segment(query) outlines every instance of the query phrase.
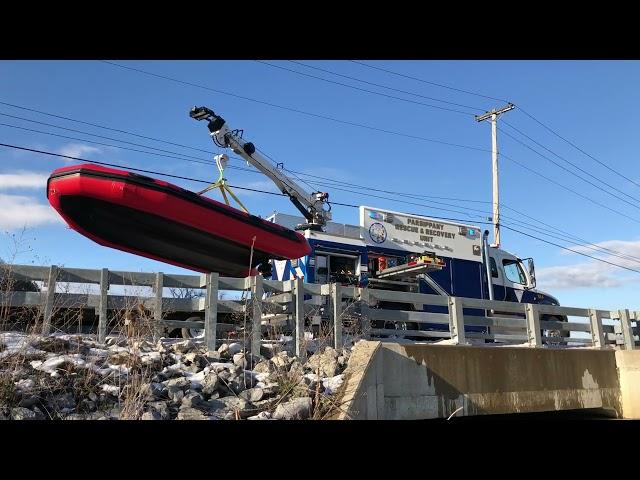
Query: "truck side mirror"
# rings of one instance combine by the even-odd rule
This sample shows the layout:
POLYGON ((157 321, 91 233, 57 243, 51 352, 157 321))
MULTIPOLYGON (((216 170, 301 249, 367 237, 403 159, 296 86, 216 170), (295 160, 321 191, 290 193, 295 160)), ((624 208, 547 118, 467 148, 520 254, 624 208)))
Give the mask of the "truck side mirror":
POLYGON ((527 258, 528 264, 528 268, 529 274, 532 284, 532 288, 535 288, 536 286, 535 268, 533 259, 531 258, 527 258))

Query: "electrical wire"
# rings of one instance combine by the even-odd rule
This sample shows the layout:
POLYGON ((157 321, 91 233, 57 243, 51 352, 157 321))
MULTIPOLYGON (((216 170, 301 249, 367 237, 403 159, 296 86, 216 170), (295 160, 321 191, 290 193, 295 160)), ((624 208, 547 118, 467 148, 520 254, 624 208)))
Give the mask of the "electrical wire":
POLYGON ((260 60, 256 60, 254 61, 274 68, 280 69, 300 75, 308 77, 349 88, 367 93, 401 101, 446 111, 472 116, 473 114, 460 110, 440 106, 403 98, 374 91, 332 80, 301 72, 278 65, 273 64, 260 60))
POLYGON ((289 60, 289 62, 295 64, 334 75, 363 83, 397 92, 415 96, 448 104, 478 111, 484 111, 485 108, 466 105, 453 102, 419 94, 414 92, 407 91, 371 82, 358 78, 338 73, 333 71, 310 65, 297 61, 289 60))

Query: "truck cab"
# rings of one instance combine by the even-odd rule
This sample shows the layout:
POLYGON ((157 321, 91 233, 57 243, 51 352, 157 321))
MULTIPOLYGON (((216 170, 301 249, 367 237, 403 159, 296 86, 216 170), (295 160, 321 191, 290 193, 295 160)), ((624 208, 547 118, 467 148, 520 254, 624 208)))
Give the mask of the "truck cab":
POLYGON ((524 259, 528 261, 526 268, 523 260, 508 252, 498 248, 490 247, 489 254, 491 281, 493 288, 493 299, 499 301, 506 301, 524 303, 530 303, 554 305, 559 305, 558 300, 549 294, 536 289, 536 283, 534 262, 532 258, 524 259))

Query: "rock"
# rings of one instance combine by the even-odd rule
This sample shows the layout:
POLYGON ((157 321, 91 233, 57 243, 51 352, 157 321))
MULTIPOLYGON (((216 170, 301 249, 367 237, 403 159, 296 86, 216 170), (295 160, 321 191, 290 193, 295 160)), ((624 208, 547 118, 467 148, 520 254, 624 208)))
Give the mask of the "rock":
POLYGON ((236 413, 240 418, 244 419, 254 414, 257 410, 254 405, 242 398, 231 396, 227 396, 215 401, 223 403, 225 407, 214 412, 215 416, 226 419, 236 419, 236 413))
POLYGON ((165 353, 167 350, 162 340, 158 340, 157 344, 156 342, 155 350, 161 353, 165 353))
POLYGON ((168 398, 168 387, 163 383, 154 382, 150 384, 150 391, 152 396, 157 399, 161 399, 168 398))
POLYGON ((202 370, 197 364, 192 364, 184 367, 183 370, 192 373, 197 373, 202 370))
POLYGON ((301 420, 308 419, 311 413, 312 401, 310 397, 304 397, 300 398, 295 398, 285 403, 279 404, 273 415, 273 419, 292 420, 301 420))
POLYGON ((147 411, 142 415, 141 420, 162 420, 162 419, 158 413, 153 411, 147 411))
POLYGON ((269 360, 264 360, 266 361, 259 362, 253 369, 254 372, 259 373, 267 373, 265 374, 271 373, 276 371, 276 367, 275 367, 274 363, 269 360))
POLYGON ((275 354, 273 345, 267 344, 269 345, 261 345, 260 348, 260 355, 267 359, 271 359, 275 354))
POLYGON ((348 361, 348 357, 344 355, 340 355, 337 360, 340 367, 346 367, 348 361))
POLYGON ((85 398, 80 401, 78 405, 78 409, 83 412, 95 412, 97 408, 96 403, 92 401, 87 398, 85 398))
POLYGON ((61 413, 68 413, 72 411, 76 407, 76 403, 74 397, 71 393, 65 393, 53 396, 48 399, 48 402, 54 412, 61 413))
POLYGON ((200 394, 196 393, 189 393, 183 398, 181 402, 182 406, 195 408, 204 402, 203 398, 200 394))
POLYGON ((205 360, 209 363, 217 362, 221 359, 221 355, 219 352, 215 351, 207 351, 204 357, 205 360))
POLYGON ((22 397, 18 403, 18 406, 27 408, 31 408, 39 403, 40 400, 38 396, 34 395, 27 395, 22 397))
POLYGON ((247 418, 247 420, 268 420, 272 418, 272 416, 270 412, 262 411, 264 412, 260 412, 258 415, 252 416, 247 418))
POLYGON ((180 377, 178 378, 174 378, 166 381, 162 383, 168 389, 176 389, 176 388, 185 390, 189 388, 190 384, 189 380, 184 377, 180 377))
POLYGON ((296 359, 294 359, 291 363, 289 367, 289 374, 294 377, 301 376, 304 374, 304 368, 300 362, 296 359))
POLYGON ((198 409, 202 410, 210 414, 218 412, 227 408, 227 404, 217 399, 209 399, 211 400, 201 402, 198 406, 198 409))
POLYGON ((115 406, 110 409, 108 409, 102 412, 102 415, 106 417, 106 419, 113 419, 117 420, 120 418, 121 412, 121 407, 117 406, 115 406))
POLYGON ((64 417, 64 420, 86 420, 87 418, 88 417, 84 414, 76 413, 72 413, 67 415, 64 417))
POLYGON ((253 404, 255 406, 256 410, 260 410, 269 409, 276 403, 277 399, 264 399, 259 401, 258 401, 253 404))
POLYGON ((239 396, 247 401, 252 403, 260 401, 264 396, 264 391, 260 388, 254 387, 256 388, 251 388, 244 391, 239 394, 239 396))
POLYGON ((230 388, 233 393, 238 394, 243 391, 249 388, 253 388, 257 382, 256 380, 250 372, 243 372, 239 375, 230 377, 228 384, 228 389, 230 388))
POLYGON ((241 352, 243 348, 241 343, 237 342, 235 342, 228 345, 228 355, 231 356, 241 352))
POLYGON ((219 388, 221 383, 220 378, 217 374, 213 372, 209 372, 204 378, 201 383, 202 389, 202 393, 206 398, 210 398, 219 388))
POLYGON ((254 355, 250 353, 238 353, 233 356, 233 363, 237 366, 241 367, 243 369, 254 368, 252 367, 256 365, 261 362, 261 357, 254 355))
POLYGON ((335 393, 339 388, 342 384, 344 380, 344 375, 340 374, 333 377, 322 379, 322 383, 324 387, 324 393, 328 395, 335 393))
POLYGON ((278 370, 282 370, 287 371, 289 367, 294 360, 294 359, 288 356, 287 352, 281 352, 271 359, 273 364, 278 370))
POLYGON ((185 392, 190 388, 190 381, 183 377, 172 379, 162 383, 166 386, 168 398, 176 402, 180 402, 185 395, 185 392))
POLYGON ((14 420, 43 420, 44 416, 40 414, 39 416, 36 412, 24 407, 15 407, 11 409, 11 418, 14 420))
POLYGON ((277 383, 271 382, 269 383, 265 383, 265 384, 262 388, 264 396, 266 397, 275 395, 279 393, 280 391, 280 385, 277 383))
MULTIPOLYGON (((306 386, 307 389, 311 391, 315 391, 318 385, 319 380, 320 382, 320 377, 319 377, 314 373, 310 373, 312 374, 305 374, 302 379, 302 383, 306 386)), ((323 390, 322 386, 321 388, 321 392, 323 390)))
POLYGON ((338 367, 338 352, 330 347, 326 347, 323 353, 315 353, 309 358, 306 366, 311 369, 313 373, 317 373, 319 369, 320 375, 324 377, 332 377, 336 375, 338 367))
POLYGON ((25 378, 27 379, 23 379, 16 382, 15 383, 16 388, 24 392, 26 392, 32 389, 35 385, 35 384, 34 380, 30 378, 25 378))
POLYGON ((191 340, 185 340, 185 341, 174 344, 173 347, 174 352, 183 354, 191 351, 194 350, 195 346, 191 340))
POLYGON ((159 401, 160 402, 152 402, 147 404, 147 408, 152 412, 160 417, 161 420, 169 420, 171 417, 170 411, 167 402, 163 402, 159 401))
POLYGON ((225 357, 229 355, 229 345, 225 343, 224 343, 218 348, 218 352, 221 356, 225 357))
POLYGON ((46 416, 39 407, 35 406, 30 410, 33 410, 36 414, 37 419, 45 419, 49 418, 47 414, 46 416))
POLYGON ((177 420, 206 420, 209 418, 201 412, 201 411, 191 407, 181 407, 179 411, 177 416, 177 420))

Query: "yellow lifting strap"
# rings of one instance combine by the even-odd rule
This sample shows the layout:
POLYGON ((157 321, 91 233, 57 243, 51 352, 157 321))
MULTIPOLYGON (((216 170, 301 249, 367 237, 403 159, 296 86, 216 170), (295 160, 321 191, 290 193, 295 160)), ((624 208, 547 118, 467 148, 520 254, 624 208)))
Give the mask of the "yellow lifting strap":
POLYGON ((227 193, 239 204, 243 211, 249 213, 247 209, 226 183, 226 179, 224 177, 224 169, 228 160, 227 155, 217 155, 214 157, 219 171, 219 176, 217 180, 201 191, 197 193, 201 195, 215 188, 219 188, 226 204, 230 205, 227 193))

